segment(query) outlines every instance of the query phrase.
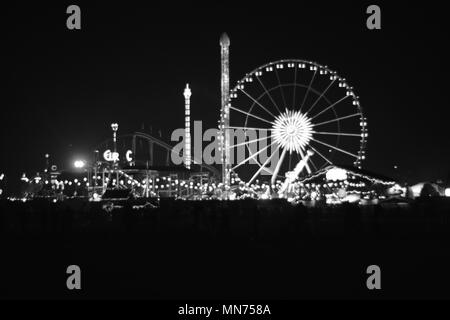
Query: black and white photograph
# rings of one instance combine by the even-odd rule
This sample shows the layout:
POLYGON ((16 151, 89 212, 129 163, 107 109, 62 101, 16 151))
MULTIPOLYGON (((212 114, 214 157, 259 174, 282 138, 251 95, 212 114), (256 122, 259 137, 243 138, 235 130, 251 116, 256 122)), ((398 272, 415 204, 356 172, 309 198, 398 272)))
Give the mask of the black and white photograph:
POLYGON ((0 300, 145 300, 162 306, 165 317, 178 319, 277 318, 281 316, 280 302, 293 306, 298 302, 316 300, 449 300, 450 296, 450 148, 449 143, 447 18, 444 4, 435 2, 303 1, 185 1, 169 2, 12 2, 2 6, 2 74, 4 78, 0 111, 0 300))

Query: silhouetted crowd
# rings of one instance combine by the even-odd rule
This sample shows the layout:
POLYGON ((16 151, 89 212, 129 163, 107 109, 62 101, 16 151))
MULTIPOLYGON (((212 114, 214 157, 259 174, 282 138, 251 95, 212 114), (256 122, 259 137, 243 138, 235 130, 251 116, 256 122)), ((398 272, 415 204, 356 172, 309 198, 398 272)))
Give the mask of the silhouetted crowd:
POLYGON ((225 236, 248 237, 253 239, 270 236, 306 235, 317 236, 330 233, 377 232, 393 230, 397 232, 417 232, 425 230, 428 222, 440 228, 448 228, 450 213, 450 200, 443 198, 418 199, 410 204, 386 204, 370 206, 360 206, 352 204, 346 204, 331 206, 316 206, 308 207, 302 204, 292 205, 283 200, 261 201, 250 200, 234 201, 177 201, 163 198, 158 205, 138 205, 132 201, 126 201, 115 204, 109 211, 104 203, 79 200, 70 200, 54 203, 44 199, 22 202, 0 201, 0 231, 6 234, 14 234, 66 232, 94 232, 98 230, 107 230, 113 232, 128 232, 185 233, 199 234, 216 237, 225 236), (424 223, 416 223, 419 218, 424 223), (396 230, 400 223, 401 228, 396 230))
POLYGON ((302 204, 294 206, 282 200, 260 201, 176 201, 162 198, 159 202, 91 202, 74 199, 55 203, 44 199, 25 202, 12 202, 0 200, 0 240, 2 251, 0 297, 41 298, 70 298, 75 297, 102 298, 239 299, 349 298, 370 297, 371 293, 365 286, 367 265, 379 264, 383 271, 383 295, 393 297, 447 297, 450 278, 447 274, 450 266, 450 220, 450 201, 444 198, 424 198, 409 204, 392 203, 369 206, 346 204, 334 206, 306 206, 302 204), (65 289, 66 267, 73 264, 79 265, 83 271, 83 289, 81 293, 72 293, 65 289))

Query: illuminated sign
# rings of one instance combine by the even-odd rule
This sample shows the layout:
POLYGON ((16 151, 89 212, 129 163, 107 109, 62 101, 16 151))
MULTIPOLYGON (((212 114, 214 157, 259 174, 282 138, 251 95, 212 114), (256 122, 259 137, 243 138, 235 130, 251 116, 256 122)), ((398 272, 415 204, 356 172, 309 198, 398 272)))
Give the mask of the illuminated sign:
MULTIPOLYGON (((103 157, 106 161, 111 162, 118 162, 120 159, 119 153, 115 152, 112 152, 112 151, 108 149, 103 153, 103 157)), ((128 162, 132 162, 133 160, 133 156, 132 158, 133 152, 130 150, 128 150, 125 155, 125 157, 128 162)))
POLYGON ((112 152, 112 151, 108 149, 103 154, 104 159, 109 162, 119 161, 119 153, 115 152, 112 152))
POLYGON ((133 156, 133 152, 130 150, 129 149, 126 153, 126 158, 127 162, 131 162, 133 161, 132 154, 133 156))

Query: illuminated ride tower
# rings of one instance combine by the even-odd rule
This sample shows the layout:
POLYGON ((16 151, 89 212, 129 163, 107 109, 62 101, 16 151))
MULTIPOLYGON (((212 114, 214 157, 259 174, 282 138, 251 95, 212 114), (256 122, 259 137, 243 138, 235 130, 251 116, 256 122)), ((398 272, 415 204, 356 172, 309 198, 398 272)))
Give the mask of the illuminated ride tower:
POLYGON ((115 188, 118 189, 119 189, 119 176, 118 163, 119 159, 117 149, 117 135, 118 127, 119 127, 117 123, 112 123, 111 126, 113 133, 113 149, 114 147, 113 156, 113 172, 115 173, 116 179, 115 188))
POLYGON ((225 198, 227 198, 227 194, 230 187, 231 160, 230 157, 230 134, 229 130, 230 120, 229 93, 229 85, 230 81, 229 68, 229 52, 230 40, 227 34, 223 33, 220 39, 221 53, 221 115, 219 131, 220 135, 221 156, 222 164, 222 182, 224 186, 225 194, 225 198))
POLYGON ((191 141, 190 120, 190 98, 192 94, 192 92, 189 87, 189 84, 186 84, 186 87, 184 91, 185 105, 185 136, 184 157, 184 164, 187 169, 191 168, 192 159, 191 161, 191 141))

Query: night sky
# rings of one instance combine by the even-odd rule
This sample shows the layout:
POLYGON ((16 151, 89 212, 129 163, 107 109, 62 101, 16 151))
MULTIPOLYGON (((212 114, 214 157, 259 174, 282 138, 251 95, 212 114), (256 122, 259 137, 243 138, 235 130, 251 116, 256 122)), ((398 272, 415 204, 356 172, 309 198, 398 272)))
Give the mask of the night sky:
POLYGON ((292 2, 268 1, 227 3, 227 10, 216 1, 208 3, 192 2, 157 4, 153 1, 139 2, 107 2, 97 5, 63 1, 56 5, 38 1, 31 5, 22 4, 3 8, 5 26, 2 30, 2 73, 6 80, 2 96, 1 112, 0 169, 13 182, 22 172, 33 173, 44 168, 44 154, 49 153, 58 167, 66 167, 77 157, 87 156, 95 146, 110 136, 110 122, 120 123, 120 133, 128 133, 152 126, 154 132, 161 129, 165 141, 173 129, 183 127, 184 120, 183 89, 187 81, 193 90, 192 103, 193 120, 204 120, 204 127, 216 127, 220 108, 220 56, 219 37, 225 30, 231 38, 231 85, 258 66, 274 60, 292 58, 311 60, 330 67, 348 80, 359 96, 369 123, 369 140, 364 168, 389 176, 415 182, 426 180, 447 179, 450 171, 448 104, 448 56, 445 47, 449 37, 445 27, 446 18, 442 2, 425 7, 406 2, 396 2, 395 6, 378 2, 382 10, 382 31, 369 31, 366 27, 366 7, 373 3, 341 1, 332 5, 320 1, 309 2, 297 0, 292 2), (71 31, 66 28, 66 7, 77 3, 82 9, 82 31, 71 31), (398 173, 392 168, 399 165, 398 173))

